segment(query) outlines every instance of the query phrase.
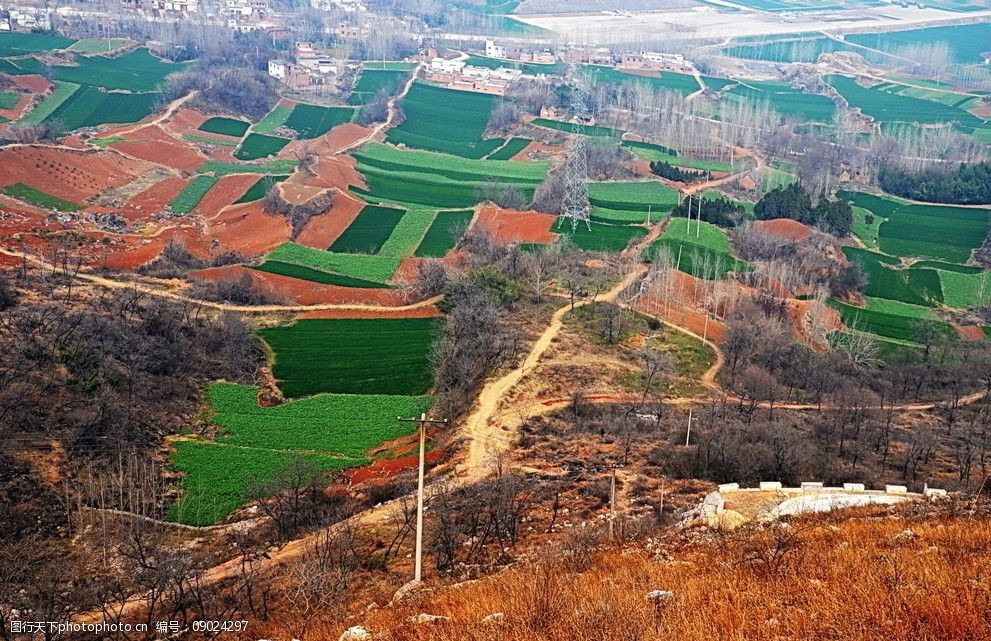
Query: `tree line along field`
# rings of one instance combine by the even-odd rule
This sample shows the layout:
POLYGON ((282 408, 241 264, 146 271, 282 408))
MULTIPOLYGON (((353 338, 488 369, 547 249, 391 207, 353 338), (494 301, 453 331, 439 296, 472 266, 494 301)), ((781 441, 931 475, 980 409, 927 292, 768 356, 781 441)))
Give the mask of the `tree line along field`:
POLYGON ((322 393, 357 394, 421 395, 430 390, 432 379, 429 357, 430 348, 440 328, 440 320, 433 318, 412 318, 408 319, 356 319, 338 320, 304 319, 286 327, 263 328, 258 332, 274 352, 273 372, 279 387, 287 397, 296 398, 322 393))
POLYGON ((861 46, 882 51, 894 52, 905 46, 944 44, 948 47, 957 63, 964 64, 979 63, 981 54, 989 50, 988 23, 980 23, 966 25, 933 27, 868 34, 854 34, 846 36, 846 40, 861 46))
POLYGON ((712 279, 723 279, 731 272, 749 271, 750 265, 735 258, 726 232, 722 229, 704 221, 700 223, 686 218, 677 217, 669 220, 661 238, 655 241, 644 251, 643 260, 648 263, 658 260, 659 254, 664 251, 669 257, 671 266, 683 272, 699 278, 712 279))
POLYGON ((742 81, 722 93, 723 100, 738 100, 755 103, 766 103, 779 115, 786 118, 796 118, 806 123, 832 123, 836 112, 836 107, 832 100, 826 96, 819 94, 806 93, 791 86, 787 83, 778 81, 760 81, 748 80, 742 81))

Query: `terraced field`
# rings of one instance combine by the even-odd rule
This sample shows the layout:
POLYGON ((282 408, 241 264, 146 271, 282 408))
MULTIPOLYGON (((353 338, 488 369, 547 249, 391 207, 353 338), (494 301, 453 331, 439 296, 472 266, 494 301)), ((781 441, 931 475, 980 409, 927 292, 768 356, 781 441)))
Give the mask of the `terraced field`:
POLYGON ((209 175, 199 175, 192 180, 169 204, 171 210, 176 213, 181 214, 186 214, 193 210, 206 194, 218 181, 217 177, 209 175))
POLYGON ((794 38, 769 39, 765 42, 740 44, 725 48, 721 51, 726 55, 739 58, 775 62, 802 62, 809 63, 817 61, 822 54, 854 49, 827 37, 792 37, 794 38))
POLYGON ((796 118, 805 123, 832 123, 836 112, 836 107, 832 100, 825 95, 805 93, 784 82, 746 80, 723 93, 724 100, 739 100, 758 103, 767 103, 779 115, 786 118, 796 118))
POLYGON ((73 203, 36 189, 22 183, 16 183, 3 188, 0 192, 27 203, 33 204, 42 207, 63 211, 77 211, 83 209, 83 205, 73 203))
POLYGON ((315 138, 326 133, 336 126, 352 121, 356 114, 356 109, 349 107, 327 107, 305 104, 297 104, 285 121, 285 125, 296 131, 301 138, 308 139, 315 138))
POLYGON ((948 339, 956 338, 957 334, 953 327, 947 323, 935 320, 930 318, 857 307, 834 300, 829 300, 830 305, 839 311, 845 325, 852 329, 899 341, 916 342, 923 329, 923 323, 933 328, 948 339))
MULTIPOLYGON (((330 279, 357 279, 366 285, 344 285, 349 286, 385 287, 400 265, 400 259, 395 257, 330 252, 307 247, 293 243, 284 243, 267 254, 264 263, 257 268, 277 274, 276 269, 285 270, 287 265, 298 270, 300 274, 308 274, 312 277, 306 277, 302 275, 288 274, 306 280, 315 280, 314 276, 330 279), (265 267, 273 262, 281 265, 265 267)), ((342 284, 335 282, 327 284, 342 284)))
POLYGON ((366 66, 358 77, 348 99, 348 104, 358 106, 363 105, 372 100, 378 93, 383 92, 389 95, 395 95, 409 74, 408 70, 390 70, 370 69, 366 66))
POLYGON ((969 261, 972 251, 980 246, 991 227, 988 219, 991 211, 986 209, 933 205, 911 204, 899 199, 875 196, 858 192, 845 192, 840 195, 850 200, 855 206, 871 212, 876 218, 888 219, 881 223, 878 232, 879 247, 882 251, 893 256, 934 258, 959 263, 969 261))
POLYGON ((610 182, 589 184, 589 198, 593 206, 592 219, 599 222, 627 224, 645 222, 648 216, 655 222, 669 213, 678 202, 678 191, 658 181, 646 182, 610 182))
POLYGON ((95 86, 80 86, 52 110, 46 121, 61 121, 69 131, 84 127, 91 127, 108 123, 130 123, 137 122, 154 112, 158 103, 158 93, 135 93, 107 92, 95 86))
POLYGON ((619 85, 626 84, 635 84, 648 86, 657 91, 661 90, 674 92, 683 95, 689 95, 702 89, 694 76, 669 71, 661 72, 659 76, 648 76, 626 73, 615 68, 593 65, 584 65, 584 69, 588 71, 594 82, 619 85))
POLYGON ((641 226, 611 225, 597 222, 590 223, 591 229, 580 223, 575 230, 571 230, 569 222, 563 220, 554 225, 553 231, 566 236, 569 242, 582 249, 588 251, 611 253, 619 253, 626 249, 630 243, 646 234, 646 229, 641 226))
POLYGON ((135 92, 154 92, 168 75, 181 71, 186 68, 186 64, 167 62, 155 56, 147 48, 140 48, 123 55, 114 57, 96 56, 75 56, 75 66, 52 66, 52 74, 55 79, 82 85, 91 85, 108 89, 135 92))
POLYGON ((952 53, 957 63, 972 64, 980 62, 981 53, 987 51, 989 47, 988 27, 987 22, 967 25, 923 28, 872 34, 851 34, 846 37, 847 41, 863 46, 884 51, 894 52, 911 53, 906 47, 916 47, 944 43, 952 53))
POLYGON ((68 48, 74 44, 75 40, 54 34, 7 32, 1 32, 0 37, 0 57, 16 56, 68 48))
POLYGON ((480 193, 497 183, 501 186, 518 188, 526 199, 531 199, 534 191, 545 176, 550 164, 543 162, 515 162, 496 160, 472 160, 434 153, 400 150, 373 142, 355 153, 358 170, 364 175, 368 190, 352 188, 354 192, 371 201, 442 209, 471 207, 480 201, 480 193))
POLYGON ((271 176, 264 176, 254 183, 235 203, 243 203, 252 202, 260 199, 264 197, 270 187, 275 184, 282 182, 289 178, 289 175, 273 175, 271 176))
POLYGON ((474 215, 472 210, 439 211, 432 223, 426 232, 414 255, 418 257, 428 257, 441 258, 456 246, 461 236, 470 223, 474 215))
POLYGON ((826 81, 836 89, 851 106, 859 109, 885 126, 900 124, 931 124, 954 123, 961 132, 971 134, 991 127, 986 121, 957 106, 936 100, 925 99, 906 94, 902 85, 887 83, 879 83, 869 87, 859 84, 855 79, 845 76, 832 75, 826 77, 826 81))
POLYGON ((388 142, 414 148, 445 153, 472 159, 480 159, 504 144, 502 139, 483 139, 491 112, 497 102, 497 96, 448 89, 417 82, 401 103, 406 117, 405 121, 397 127, 390 129, 387 138, 388 142))
POLYGON ((356 319, 338 320, 304 319, 284 327, 263 328, 258 332, 274 352, 273 372, 279 387, 287 397, 296 398, 323 393, 356 394, 421 395, 428 391, 433 383, 429 361, 430 347, 436 338, 442 322, 432 318, 412 318, 408 319, 356 319))
POLYGON ((240 160, 254 160, 271 156, 277 153, 290 142, 288 139, 280 137, 254 133, 250 133, 242 142, 233 155, 240 160))
POLYGON ((235 137, 242 137, 246 132, 251 124, 243 120, 224 117, 212 117, 203 122, 203 124, 198 128, 202 131, 235 137))
MULTIPOLYGON (((532 124, 542 127, 573 134, 578 132, 578 126, 573 123, 543 118, 537 118, 532 121, 532 124)), ((624 132, 616 129, 606 127, 586 125, 583 130, 586 135, 595 137, 620 138, 624 132)))
POLYGON ((728 162, 699 160, 681 155, 675 150, 651 143, 632 141, 623 141, 622 146, 634 154, 648 161, 667 162, 672 165, 686 168, 717 172, 732 172, 739 169, 728 162))
POLYGON ((509 160, 522 151, 530 144, 531 140, 524 138, 511 138, 505 142, 505 144, 488 155, 485 159, 496 160, 509 160))
POLYGON ((366 205, 352 223, 331 246, 329 250, 335 252, 375 254, 381 250, 383 244, 387 241, 406 212, 399 208, 366 205))

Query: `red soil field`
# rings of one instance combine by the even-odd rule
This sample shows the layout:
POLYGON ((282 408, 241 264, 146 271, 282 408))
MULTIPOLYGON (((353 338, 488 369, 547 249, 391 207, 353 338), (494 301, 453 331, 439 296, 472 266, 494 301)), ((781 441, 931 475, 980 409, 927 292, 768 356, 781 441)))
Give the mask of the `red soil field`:
POLYGON ((161 212, 168 203, 177 196, 191 179, 187 179, 176 176, 170 176, 131 198, 119 212, 132 222, 161 212))
POLYGON ((504 209, 494 206, 484 206, 479 211, 474 224, 485 228, 498 242, 515 243, 540 243, 549 244, 554 242, 559 236, 549 231, 556 220, 554 215, 536 212, 522 212, 514 210, 504 209))
POLYGON ((443 315, 438 308, 432 305, 409 309, 383 310, 379 311, 357 310, 340 309, 334 310, 319 310, 300 314, 297 318, 308 319, 350 319, 379 318, 430 318, 439 317, 443 315))
POLYGON ((104 267, 117 270, 130 270, 153 261, 170 242, 174 238, 182 242, 190 253, 202 259, 209 259, 211 250, 196 228, 188 228, 168 229, 153 237, 148 239, 133 236, 117 237, 123 239, 125 244, 120 246, 114 247, 113 252, 92 261, 91 265, 104 267))
POLYGON ((261 201, 230 206, 207 222, 209 236, 227 250, 238 251, 250 256, 262 255, 290 238, 290 229, 287 219, 281 216, 267 214, 263 211, 261 201))
POLYGON ((803 242, 813 233, 813 229, 799 222, 790 219, 782 218, 759 221, 754 222, 754 227, 762 232, 775 235, 796 242, 803 242))
POLYGON ((651 296, 641 296, 633 305, 634 309, 653 315, 690 330, 700 336, 704 336, 718 343, 726 339, 726 325, 721 321, 717 320, 710 315, 707 321, 705 314, 681 304, 673 302, 666 305, 664 301, 651 296))
POLYGON ((180 133, 185 133, 193 131, 198 131, 198 129, 210 116, 191 108, 182 108, 175 113, 170 120, 169 124, 177 129, 185 129, 180 133))
POLYGON ((231 174, 220 178, 216 184, 207 192, 191 213, 208 217, 216 216, 224 207, 229 206, 242 196, 261 176, 254 174, 231 174))
POLYGON ((327 249, 351 224, 364 206, 363 202, 347 194, 336 193, 331 208, 326 212, 310 219, 296 240, 300 244, 319 249, 327 249))
MULTIPOLYGON (((418 467, 419 457, 418 453, 414 455, 391 459, 378 459, 368 466, 347 471, 345 475, 352 485, 363 483, 375 480, 384 480, 406 469, 418 467)), ((435 463, 441 460, 444 454, 443 450, 432 450, 425 453, 425 460, 427 464, 435 463)))
POLYGON ((0 150, 0 186, 22 183, 44 192, 72 202, 80 203, 109 188, 122 186, 151 167, 146 162, 130 159, 110 151, 71 151, 42 146, 34 147, 10 147, 0 150))
POLYGON ((306 148, 308 152, 323 156, 327 156, 339 153, 343 149, 369 137, 373 131, 369 128, 353 123, 345 123, 331 129, 327 134, 310 141, 306 148))
POLYGON ((90 147, 89 143, 77 134, 73 134, 62 139, 61 144, 67 146, 77 149, 83 150, 91 148, 90 147))
POLYGON ((980 326, 972 325, 953 325, 962 339, 968 341, 981 341, 987 338, 980 326))
POLYGON ((20 76, 10 76, 16 84, 36 94, 40 94, 46 92, 52 87, 52 83, 47 79, 40 75, 24 75, 20 76))
POLYGON ((250 275, 256 286, 265 291, 270 291, 289 298, 293 304, 302 305, 337 304, 362 304, 388 306, 400 306, 410 303, 405 298, 405 292, 400 290, 352 288, 321 284, 280 275, 266 273, 238 265, 231 265, 192 272, 193 277, 211 280, 235 280, 241 278, 246 273, 250 275))
POLYGON ((128 141, 111 143, 110 147, 127 154, 133 156, 182 171, 192 172, 206 161, 206 157, 199 153, 195 147, 188 143, 170 135, 158 125, 150 125, 133 130, 124 135, 128 141))

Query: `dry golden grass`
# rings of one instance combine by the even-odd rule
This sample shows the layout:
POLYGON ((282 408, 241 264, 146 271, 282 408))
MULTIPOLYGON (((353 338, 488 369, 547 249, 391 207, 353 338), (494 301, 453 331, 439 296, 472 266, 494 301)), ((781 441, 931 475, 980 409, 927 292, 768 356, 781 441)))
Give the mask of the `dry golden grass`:
POLYGON ((520 565, 480 581, 424 592, 398 604, 350 620, 347 624, 314 631, 317 638, 336 638, 344 628, 360 623, 383 639, 565 641, 675 639, 682 641, 790 639, 803 640, 911 641, 991 638, 991 519, 937 516, 916 519, 880 515, 876 516, 833 523, 821 517, 778 527, 721 536, 689 532, 654 548, 641 544, 598 552, 583 565, 580 559, 564 557, 531 565, 520 565), (673 600, 656 612, 646 594, 655 589, 674 591, 673 600), (451 617, 451 621, 430 625, 412 625, 409 618, 423 612, 451 617), (481 618, 500 611, 506 616, 502 624, 481 623, 481 618), (898 536, 909 527, 915 536, 898 536))

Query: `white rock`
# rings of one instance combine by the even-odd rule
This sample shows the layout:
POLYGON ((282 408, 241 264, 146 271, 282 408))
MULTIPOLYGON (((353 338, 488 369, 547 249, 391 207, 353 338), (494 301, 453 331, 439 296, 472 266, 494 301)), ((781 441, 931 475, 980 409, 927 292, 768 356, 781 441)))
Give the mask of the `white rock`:
POLYGON ((646 598, 650 601, 657 605, 663 604, 673 598, 674 594, 672 591, 656 589, 646 594, 646 598))
POLYGON ((410 619, 411 623, 419 625, 426 624, 436 624, 450 620, 450 617, 437 615, 433 615, 426 613, 420 613, 410 619))
POLYGON ((487 624, 501 624, 505 622, 505 614, 502 612, 498 612, 487 615, 481 619, 481 622, 487 624))
POLYGON ((361 626, 353 626, 343 632, 338 641, 370 641, 372 638, 372 634, 368 630, 361 626))

